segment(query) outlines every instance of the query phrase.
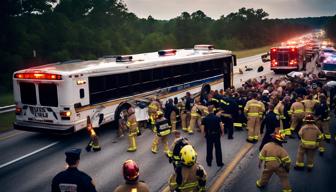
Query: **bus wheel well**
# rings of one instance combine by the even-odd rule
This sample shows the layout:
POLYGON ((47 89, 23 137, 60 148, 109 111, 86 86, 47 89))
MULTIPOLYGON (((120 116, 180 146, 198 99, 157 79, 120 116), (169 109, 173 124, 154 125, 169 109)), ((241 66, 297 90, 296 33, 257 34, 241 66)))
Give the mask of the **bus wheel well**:
POLYGON ((132 105, 126 102, 125 103, 121 103, 117 108, 114 115, 115 118, 114 118, 117 122, 120 118, 120 115, 123 110, 128 110, 131 106, 132 108, 132 105))

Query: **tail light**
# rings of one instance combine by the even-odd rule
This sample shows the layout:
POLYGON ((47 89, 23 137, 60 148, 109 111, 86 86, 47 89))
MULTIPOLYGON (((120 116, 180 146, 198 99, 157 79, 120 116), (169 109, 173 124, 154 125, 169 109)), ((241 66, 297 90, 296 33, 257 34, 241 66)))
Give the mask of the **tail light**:
POLYGON ((296 65, 297 63, 297 61, 295 60, 290 60, 289 65, 296 65))
POLYGON ((70 120, 71 114, 71 112, 69 111, 61 111, 60 114, 62 120, 70 120))
POLYGON ((15 111, 16 115, 21 115, 22 111, 22 108, 21 108, 17 106, 16 107, 15 111))

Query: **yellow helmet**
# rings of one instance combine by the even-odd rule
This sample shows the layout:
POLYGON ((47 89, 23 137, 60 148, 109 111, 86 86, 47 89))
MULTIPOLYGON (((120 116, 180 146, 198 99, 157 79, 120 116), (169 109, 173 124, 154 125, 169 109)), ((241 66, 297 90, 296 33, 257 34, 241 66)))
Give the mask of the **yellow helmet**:
POLYGON ((160 110, 158 110, 156 115, 157 115, 158 118, 160 118, 165 114, 160 110))
POLYGON ((183 164, 187 166, 191 166, 195 164, 197 159, 197 154, 193 147, 191 146, 193 145, 187 145, 183 147, 180 152, 180 156, 182 164, 183 164))

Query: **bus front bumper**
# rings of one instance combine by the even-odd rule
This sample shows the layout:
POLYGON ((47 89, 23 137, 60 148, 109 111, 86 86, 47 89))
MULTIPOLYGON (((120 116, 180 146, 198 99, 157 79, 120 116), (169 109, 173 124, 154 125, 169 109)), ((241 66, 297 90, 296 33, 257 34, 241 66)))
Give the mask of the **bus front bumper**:
POLYGON ((36 132, 54 134, 66 135, 69 134, 74 133, 75 130, 73 125, 60 125, 46 124, 33 122, 19 121, 15 121, 13 124, 14 129, 26 131, 36 132))

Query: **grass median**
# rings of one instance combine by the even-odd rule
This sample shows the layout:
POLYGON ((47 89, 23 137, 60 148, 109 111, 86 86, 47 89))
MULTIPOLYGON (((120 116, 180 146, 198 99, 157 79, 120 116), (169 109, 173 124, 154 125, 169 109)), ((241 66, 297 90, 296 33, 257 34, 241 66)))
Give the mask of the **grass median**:
POLYGON ((267 46, 261 47, 252 49, 236 51, 233 51, 233 52, 237 57, 238 58, 242 58, 251 56, 259 54, 268 52, 273 45, 269 45, 267 46))
POLYGON ((15 113, 13 112, 7 112, 9 113, 0 114, 0 133, 3 132, 7 131, 13 128, 12 127, 12 126, 15 119, 15 113))
POLYGON ((8 93, 1 94, 0 97, 0 107, 3 106, 13 105, 14 103, 13 93, 12 92, 8 92, 8 93))

